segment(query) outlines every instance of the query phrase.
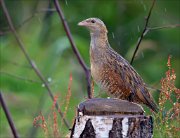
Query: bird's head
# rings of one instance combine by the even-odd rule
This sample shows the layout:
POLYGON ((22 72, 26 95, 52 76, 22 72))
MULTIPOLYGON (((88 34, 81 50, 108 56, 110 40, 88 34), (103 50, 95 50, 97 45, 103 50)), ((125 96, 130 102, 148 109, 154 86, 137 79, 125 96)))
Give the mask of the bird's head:
POLYGON ((103 23, 104 22, 97 18, 89 18, 87 19, 82 21, 78 23, 79 26, 83 26, 87 27, 90 31, 92 33, 104 32, 107 33, 107 30, 105 24, 103 23))

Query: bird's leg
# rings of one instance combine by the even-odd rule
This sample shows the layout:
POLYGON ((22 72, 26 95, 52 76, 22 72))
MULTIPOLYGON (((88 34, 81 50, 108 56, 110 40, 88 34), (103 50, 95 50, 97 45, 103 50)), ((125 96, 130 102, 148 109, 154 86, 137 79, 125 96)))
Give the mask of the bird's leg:
POLYGON ((91 85, 91 89, 92 97, 94 97, 94 80, 92 78, 91 85))
POLYGON ((135 94, 132 92, 131 91, 128 97, 128 101, 130 102, 134 102, 133 101, 135 94))

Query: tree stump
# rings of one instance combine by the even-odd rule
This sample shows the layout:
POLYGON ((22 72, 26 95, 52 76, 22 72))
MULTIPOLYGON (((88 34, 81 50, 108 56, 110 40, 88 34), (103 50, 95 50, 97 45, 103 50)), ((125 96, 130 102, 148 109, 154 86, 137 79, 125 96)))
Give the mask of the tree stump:
POLYGON ((77 114, 71 133, 71 138, 151 138, 153 135, 153 121, 151 116, 145 116, 142 108, 140 105, 126 101, 117 99, 110 99, 94 98, 96 99, 91 99, 79 104, 77 114))

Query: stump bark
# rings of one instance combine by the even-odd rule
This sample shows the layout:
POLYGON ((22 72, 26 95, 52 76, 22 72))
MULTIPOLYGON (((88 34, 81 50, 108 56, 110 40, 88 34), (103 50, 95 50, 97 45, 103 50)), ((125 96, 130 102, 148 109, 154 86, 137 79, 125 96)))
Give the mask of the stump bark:
POLYGON ((94 98, 96 99, 91 99, 79 104, 77 111, 77 116, 74 122, 73 128, 71 134, 71 138, 151 138, 153 135, 153 121, 151 116, 145 116, 142 108, 140 105, 126 101, 117 99, 110 99, 94 98))

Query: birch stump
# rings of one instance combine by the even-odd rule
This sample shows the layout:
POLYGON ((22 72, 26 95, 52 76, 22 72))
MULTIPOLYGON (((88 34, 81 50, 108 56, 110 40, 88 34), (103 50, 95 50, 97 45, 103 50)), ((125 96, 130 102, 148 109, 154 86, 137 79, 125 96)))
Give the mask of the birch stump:
POLYGON ((153 124, 152 117, 150 116, 145 116, 142 108, 140 105, 126 101, 117 99, 110 99, 94 98, 96 99, 91 99, 79 104, 77 112, 77 116, 74 122, 74 124, 71 133, 71 138, 151 138, 153 135, 153 124))

